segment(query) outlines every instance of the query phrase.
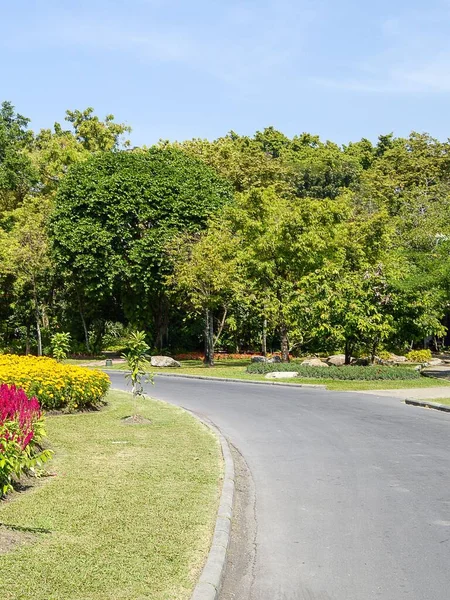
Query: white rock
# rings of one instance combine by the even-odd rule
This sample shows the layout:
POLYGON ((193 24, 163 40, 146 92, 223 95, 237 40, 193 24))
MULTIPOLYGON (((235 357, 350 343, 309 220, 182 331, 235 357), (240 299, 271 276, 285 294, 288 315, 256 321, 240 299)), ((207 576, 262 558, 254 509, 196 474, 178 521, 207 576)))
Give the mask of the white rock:
POLYGON ((328 368, 330 366, 321 360, 322 359, 316 358, 311 358, 313 359, 308 359, 303 361, 300 366, 320 367, 324 367, 328 368))
POLYGON ((280 372, 271 372, 266 374, 265 377, 267 379, 272 379, 291 378, 295 377, 299 374, 298 373, 293 371, 284 371, 280 372))
POLYGON ((170 357, 164 356, 152 356, 151 359, 151 366, 156 367, 181 367, 181 364, 177 361, 170 357))
POLYGON ((339 367, 344 365, 345 363, 345 354, 336 354, 338 355, 334 355, 327 357, 326 361, 329 366, 335 366, 339 367))
POLYGON ((437 358, 433 358, 429 360, 426 363, 427 366, 438 366, 444 364, 444 363, 441 359, 437 358))

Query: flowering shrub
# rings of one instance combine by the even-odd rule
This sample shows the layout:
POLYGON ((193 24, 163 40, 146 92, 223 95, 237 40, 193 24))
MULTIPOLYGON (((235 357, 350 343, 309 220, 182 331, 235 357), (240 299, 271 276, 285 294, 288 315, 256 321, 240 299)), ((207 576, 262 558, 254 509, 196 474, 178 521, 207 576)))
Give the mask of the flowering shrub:
POLYGON ((44 421, 38 400, 34 397, 28 398, 24 391, 12 385, 1 384, 0 389, 0 498, 12 489, 12 485, 15 479, 19 479, 22 474, 44 463, 50 458, 51 454, 50 450, 42 450, 40 445, 45 434, 44 427, 44 421))
POLYGON ((100 403, 104 397, 109 387, 109 379, 106 374, 99 371, 70 365, 64 365, 50 358, 43 357, 8 355, 0 355, 0 383, 14 384, 24 390, 26 394, 37 398, 42 408, 47 409, 81 409, 94 406, 100 403))
MULTIPOLYGON (((214 353, 214 360, 228 360, 232 359, 237 360, 250 360, 254 356, 260 356, 260 353, 214 353)), ((204 360, 204 354, 200 352, 189 352, 175 355, 175 359, 180 360, 204 360)), ((272 354, 267 354, 267 358, 271 358, 273 356, 280 356, 279 352, 272 354)))
POLYGON ((413 350, 409 352, 406 354, 406 358, 411 362, 415 362, 420 363, 426 362, 432 359, 432 354, 430 350, 428 349, 424 349, 422 350, 413 350))

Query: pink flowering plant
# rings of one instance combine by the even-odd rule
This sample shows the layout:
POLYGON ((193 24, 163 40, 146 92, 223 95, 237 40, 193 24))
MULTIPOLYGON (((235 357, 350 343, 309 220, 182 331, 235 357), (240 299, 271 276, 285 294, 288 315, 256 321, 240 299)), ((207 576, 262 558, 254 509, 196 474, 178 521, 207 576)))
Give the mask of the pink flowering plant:
POLYGON ((2 384, 0 388, 0 497, 4 496, 7 492, 12 490, 14 483, 18 481, 23 474, 37 474, 39 469, 51 456, 51 451, 43 449, 41 444, 45 436, 44 419, 38 400, 34 397, 29 398, 23 390, 13 385, 2 384))

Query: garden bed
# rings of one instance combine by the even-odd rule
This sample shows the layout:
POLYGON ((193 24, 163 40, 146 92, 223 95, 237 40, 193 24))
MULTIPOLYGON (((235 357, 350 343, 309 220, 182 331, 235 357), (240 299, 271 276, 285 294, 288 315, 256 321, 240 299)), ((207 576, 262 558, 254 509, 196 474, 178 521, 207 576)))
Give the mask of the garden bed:
POLYGON ((377 365, 375 366, 363 366, 321 367, 303 366, 298 364, 286 363, 271 364, 263 363, 252 363, 247 367, 247 372, 251 374, 265 374, 273 372, 297 372, 300 378, 326 379, 329 380, 357 380, 361 381, 382 380, 411 380, 420 379, 420 373, 412 368, 395 366, 394 367, 377 365))
POLYGON ((161 402, 144 399, 138 405, 139 413, 151 421, 150 425, 124 426, 120 419, 132 413, 133 402, 129 394, 115 392, 108 394, 108 407, 98 412, 47 417, 48 438, 55 453, 50 468, 56 474, 31 490, 14 495, 11 500, 0 503, 0 521, 9 538, 10 551, 0 555, 0 585, 3 600, 80 600, 80 594, 84 600, 113 600, 124 599, 181 600, 189 598, 208 551, 218 505, 221 471, 221 457, 218 442, 210 432, 184 411, 161 402), (16 547, 12 540, 15 531, 21 539, 16 547))

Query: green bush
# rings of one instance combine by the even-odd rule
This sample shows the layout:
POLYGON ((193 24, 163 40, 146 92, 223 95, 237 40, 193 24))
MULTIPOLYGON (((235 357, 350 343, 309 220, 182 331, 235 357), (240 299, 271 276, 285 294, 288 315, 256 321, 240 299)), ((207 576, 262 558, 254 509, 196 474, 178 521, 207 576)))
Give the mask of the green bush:
POLYGON ((331 367, 327 368, 323 367, 317 367, 297 366, 289 363, 277 364, 253 363, 247 369, 247 373, 256 373, 263 374, 276 371, 293 371, 297 372, 299 377, 304 378, 341 380, 406 380, 417 379, 421 377, 420 373, 413 369, 404 367, 376 366, 353 366, 331 367))
POLYGON ((430 350, 428 349, 425 349, 421 350, 413 350, 407 353, 406 357, 409 361, 414 362, 421 363, 426 362, 432 359, 432 354, 430 350))

